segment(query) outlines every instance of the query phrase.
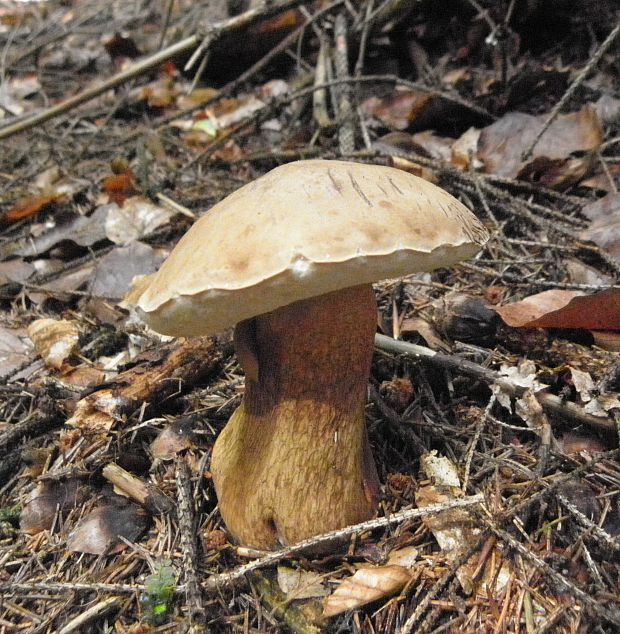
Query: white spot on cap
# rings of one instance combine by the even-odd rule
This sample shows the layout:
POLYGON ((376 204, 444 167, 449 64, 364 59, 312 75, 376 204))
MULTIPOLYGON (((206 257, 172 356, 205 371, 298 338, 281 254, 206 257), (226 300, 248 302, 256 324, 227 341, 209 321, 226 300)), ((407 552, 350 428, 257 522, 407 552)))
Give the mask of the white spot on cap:
POLYGON ((303 278, 311 273, 312 265, 310 261, 309 261, 302 256, 296 259, 292 267, 292 271, 295 276, 299 278, 303 278))

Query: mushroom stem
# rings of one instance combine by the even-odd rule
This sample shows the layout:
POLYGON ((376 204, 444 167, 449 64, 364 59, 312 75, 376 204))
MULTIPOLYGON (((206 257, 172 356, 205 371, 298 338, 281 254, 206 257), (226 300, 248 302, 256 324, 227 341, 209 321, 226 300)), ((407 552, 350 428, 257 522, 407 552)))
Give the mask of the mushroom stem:
POLYGON ((376 305, 372 287, 364 285, 297 302, 242 323, 237 328, 235 339, 241 363, 249 369, 243 401, 219 436, 213 448, 211 469, 223 519, 235 539, 248 546, 265 549, 295 543, 308 537, 369 519, 375 511, 378 494, 378 477, 365 431, 364 412, 376 324, 376 305))

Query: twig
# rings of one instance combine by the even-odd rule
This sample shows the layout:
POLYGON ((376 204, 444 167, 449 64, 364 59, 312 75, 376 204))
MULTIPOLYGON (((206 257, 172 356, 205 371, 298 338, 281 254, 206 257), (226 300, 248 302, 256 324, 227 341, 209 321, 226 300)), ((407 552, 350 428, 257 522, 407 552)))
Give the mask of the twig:
POLYGON ((619 21, 583 69, 579 73, 560 100, 552 110, 528 148, 522 154, 522 160, 526 160, 530 158, 534 149, 544 134, 559 114, 565 105, 585 79, 589 72, 596 66, 612 44, 620 32, 620 21, 619 21))
MULTIPOLYGON (((50 120, 98 96, 103 93, 147 72, 181 53, 191 50, 203 40, 203 36, 197 34, 188 37, 138 62, 130 68, 117 74, 98 85, 92 86, 77 94, 47 109, 41 111, 18 122, 0 128, 0 140, 32 128, 50 120)), ((278 0, 272 3, 262 3, 244 13, 213 25, 209 32, 217 33, 218 38, 222 35, 248 26, 260 19, 265 18, 299 4, 304 0, 278 0)), ((210 44, 217 38, 213 37, 210 44)))
POLYGON ((424 508, 407 509, 386 517, 378 518, 316 536, 305 540, 287 548, 271 553, 261 558, 239 567, 231 572, 213 575, 203 583, 203 587, 208 590, 215 590, 224 585, 232 584, 242 579, 247 573, 273 564, 283 559, 323 544, 341 540, 357 533, 373 530, 402 522, 432 515, 450 509, 468 507, 482 503, 484 499, 481 494, 472 496, 444 504, 430 505, 424 508))
POLYGON ((181 547, 183 554, 183 570, 185 578, 186 602, 189 607, 189 619, 190 625, 204 626, 206 620, 205 617, 203 599, 198 577, 197 567, 196 530, 194 518, 190 476, 186 462, 182 456, 177 456, 175 460, 178 503, 178 513, 181 547))
MULTIPOLYGON (((337 92, 339 98, 338 102, 339 128, 338 134, 340 151, 344 154, 350 153, 355 150, 355 141, 353 117, 353 111, 350 96, 350 85, 346 82, 342 84, 337 92)), ((347 22, 344 13, 339 13, 336 17, 334 28, 334 64, 337 78, 345 80, 349 78, 347 32, 347 22)))
POLYGON ((173 7, 175 0, 167 0, 167 4, 166 11, 162 28, 161 36, 159 44, 158 49, 162 49, 164 45, 169 25, 173 7))
POLYGON ((108 598, 98 602, 81 613, 76 617, 70 620, 65 626, 58 630, 58 634, 70 634, 81 629, 111 611, 120 607, 121 601, 119 597, 108 597, 108 598))
POLYGON ((145 481, 113 463, 109 463, 103 468, 102 473, 103 477, 111 483, 117 489, 144 507, 152 513, 170 513, 175 507, 173 501, 153 484, 145 481))
MULTIPOLYGON (((408 354, 423 359, 427 359, 433 364, 443 368, 449 368, 484 381, 491 384, 495 383, 504 391, 512 397, 522 396, 526 389, 517 385, 499 373, 467 360, 454 356, 438 353, 426 347, 395 340, 380 334, 375 334, 375 345, 383 350, 399 354, 408 354)), ((538 392, 536 397, 546 411, 551 413, 603 431, 615 431, 615 424, 611 421, 588 414, 574 403, 565 402, 557 396, 551 394, 538 392)))
POLYGON ((510 547, 515 550, 525 559, 529 561, 542 572, 560 586, 564 588, 576 598, 598 615, 617 625, 620 625, 620 617, 602 606, 593 598, 579 588, 571 581, 556 571, 537 555, 529 550, 506 531, 502 529, 489 519, 482 514, 478 518, 486 525, 489 530, 510 547))

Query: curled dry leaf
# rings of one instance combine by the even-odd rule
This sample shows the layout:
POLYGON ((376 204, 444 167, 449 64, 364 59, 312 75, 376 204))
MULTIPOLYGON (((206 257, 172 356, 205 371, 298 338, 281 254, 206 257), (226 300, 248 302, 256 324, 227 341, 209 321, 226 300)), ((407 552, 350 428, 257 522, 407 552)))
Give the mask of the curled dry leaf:
POLYGON ((109 240, 120 245, 127 245, 152 232, 169 221, 173 214, 168 210, 154 204, 142 196, 133 196, 126 199, 121 207, 115 204, 110 205, 105 222, 105 233, 109 240))
POLYGON ((49 480, 41 481, 28 497, 20 516, 20 529, 27 534, 33 535, 47 529, 51 528, 57 511, 64 515, 71 509, 85 501, 90 494, 90 490, 80 478, 70 478, 62 481, 49 480))
POLYGON ((148 514, 138 506, 120 499, 96 508, 83 518, 69 536, 67 542, 67 547, 70 551, 101 555, 113 553, 125 548, 125 544, 119 541, 120 536, 134 542, 146 529, 148 525, 148 514))
POLYGON ((495 308, 504 322, 513 327, 605 330, 620 330, 620 289, 613 288, 590 295, 584 295, 579 291, 549 290, 529 297, 521 301, 495 308))
POLYGON ((48 366, 55 368, 60 368, 66 359, 77 350, 79 338, 79 329, 76 322, 67 320, 57 320, 45 318, 32 322, 28 328, 28 334, 34 345, 36 351, 48 366))
POLYGON ((164 428, 158 435, 152 443, 150 448, 152 454, 155 459, 164 460, 172 459, 180 452, 192 447, 194 444, 193 423, 191 419, 185 418, 174 422, 164 428))
POLYGON ((55 192, 50 194, 34 196, 18 203, 4 214, 0 217, 0 221, 4 223, 13 223, 33 216, 43 211, 51 210, 54 206, 67 200, 65 194, 55 192))
POLYGON ((400 592, 413 577, 413 572, 398 565, 388 565, 374 568, 361 568, 351 577, 343 581, 333 593, 323 601, 323 616, 327 618, 349 611, 400 592))
MULTIPOLYGON (((441 549, 449 559, 455 559, 466 549, 470 547, 477 541, 480 531, 476 526, 472 515, 466 509, 451 509, 432 516, 424 517, 423 522, 432 533, 441 549)), ((432 452, 422 457, 422 466, 427 476, 434 484, 420 487, 415 496, 417 507, 422 508, 436 504, 448 503, 463 496, 457 468, 449 459, 432 452)), ((463 589, 470 594, 474 588, 472 580, 472 565, 469 563, 460 567, 456 574, 463 589)))
MULTIPOLYGON (((481 131, 478 146, 478 157, 484 164, 486 172, 508 177, 515 178, 526 166, 521 159, 522 154, 532 143, 548 115, 535 116, 518 112, 509 112, 500 119, 481 131)), ((557 117, 545 132, 534 148, 531 161, 541 157, 549 159, 565 159, 573 152, 595 150, 603 141, 602 127, 595 110, 588 105, 582 110, 557 117)))

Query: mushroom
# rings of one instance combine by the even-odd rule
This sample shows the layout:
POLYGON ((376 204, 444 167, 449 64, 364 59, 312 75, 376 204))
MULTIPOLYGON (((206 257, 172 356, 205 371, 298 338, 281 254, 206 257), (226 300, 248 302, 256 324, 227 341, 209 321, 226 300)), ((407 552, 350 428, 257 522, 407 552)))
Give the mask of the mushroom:
POLYGON ((234 339, 238 358, 246 374, 245 397, 212 447, 211 470, 223 520, 234 538, 244 545, 268 550, 368 519, 375 513, 380 485, 364 426, 364 411, 377 317, 371 282, 446 266, 474 255, 487 240, 487 231, 469 210, 449 194, 429 182, 394 168, 338 161, 310 160, 282 165, 221 200, 186 233, 155 276, 140 288, 137 307, 144 320, 155 330, 168 335, 208 335, 236 323, 234 339))

